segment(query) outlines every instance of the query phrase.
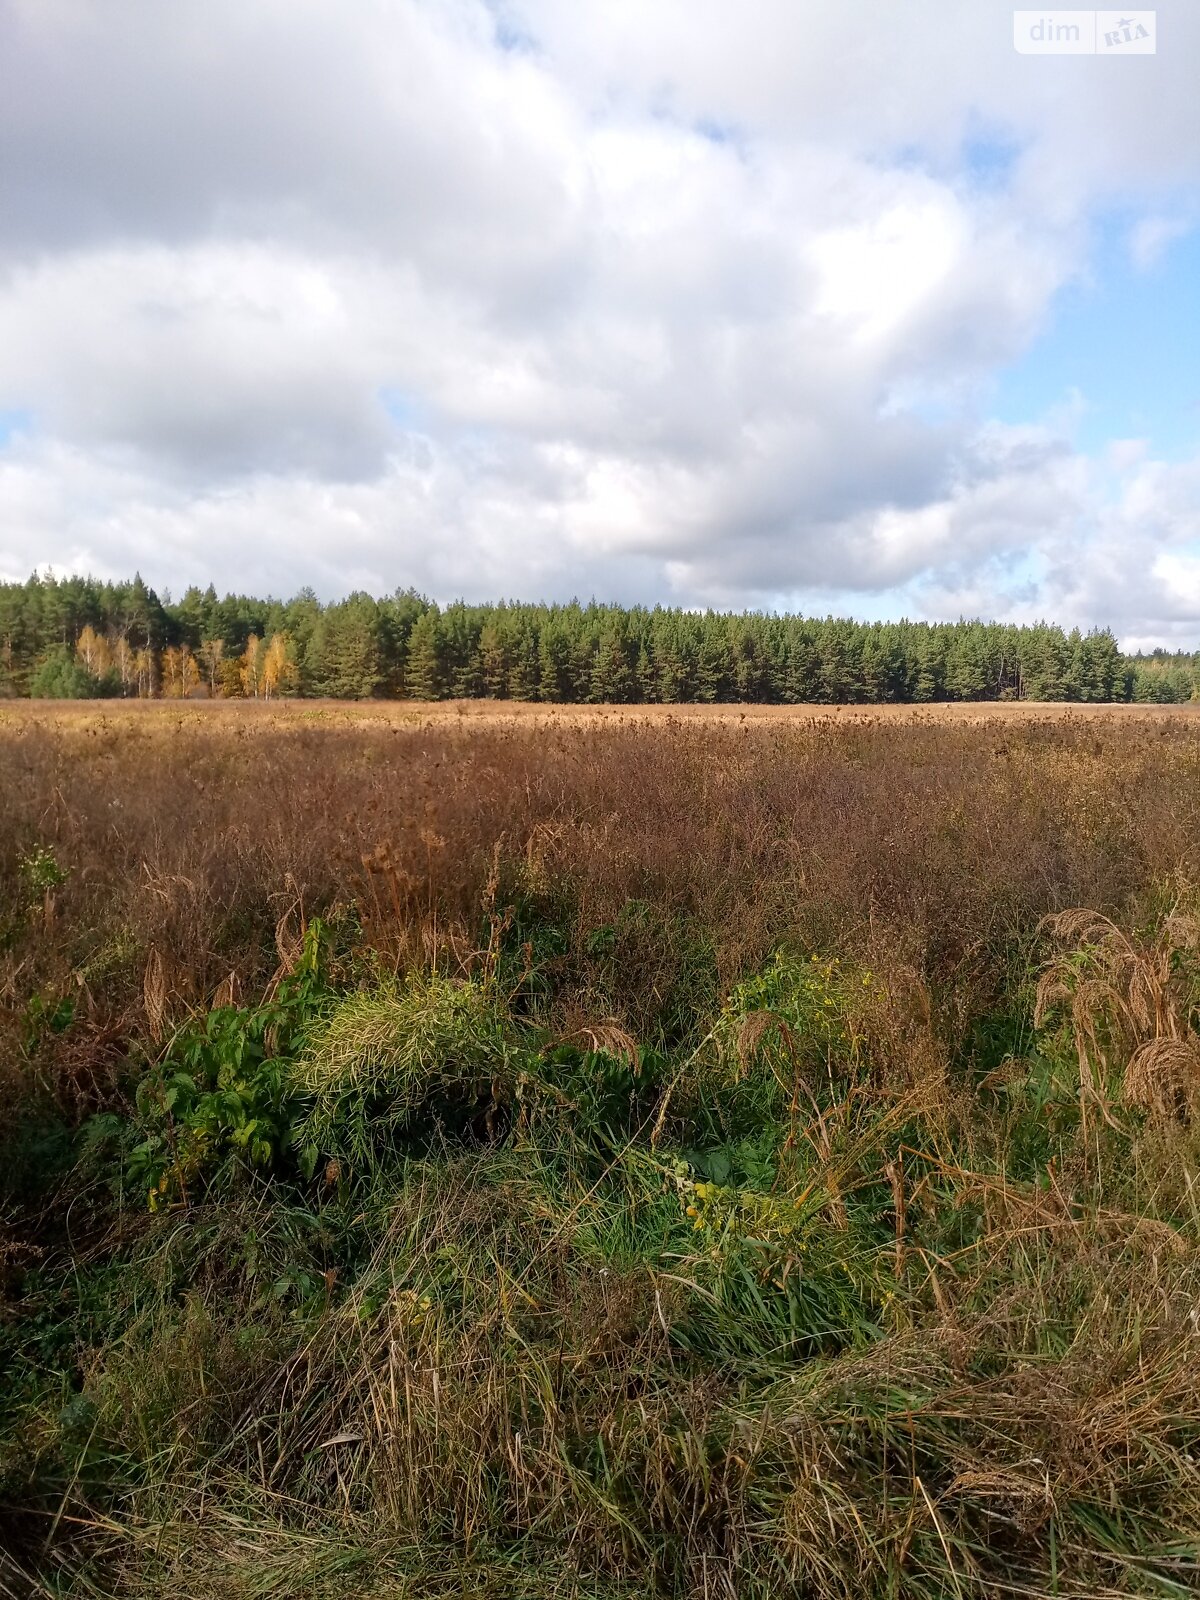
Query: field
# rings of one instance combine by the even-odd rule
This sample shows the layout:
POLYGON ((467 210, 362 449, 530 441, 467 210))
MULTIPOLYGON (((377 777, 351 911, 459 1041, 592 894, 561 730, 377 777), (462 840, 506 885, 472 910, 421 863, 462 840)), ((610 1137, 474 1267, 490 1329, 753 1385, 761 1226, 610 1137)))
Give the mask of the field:
POLYGON ((544 708, 511 704, 10 704, 0 714, 0 1595, 232 1600, 295 1595, 553 1600, 1182 1595, 1200 1587, 1200 707, 544 708))
POLYGON ((613 724, 769 724, 793 726, 965 724, 969 725, 1051 723, 1068 726, 1083 722, 1200 726, 1200 701, 1168 706, 1142 703, 1061 703, 1032 701, 875 705, 840 704, 812 705, 675 704, 671 706, 599 704, 550 705, 533 701, 474 699, 425 702, 383 700, 352 702, 309 700, 172 701, 150 700, 54 702, 0 699, 0 728, 13 729, 46 723, 62 730, 76 724, 120 728, 143 722, 196 729, 201 723, 251 728, 316 725, 334 729, 494 724, 534 725, 557 728, 613 724))

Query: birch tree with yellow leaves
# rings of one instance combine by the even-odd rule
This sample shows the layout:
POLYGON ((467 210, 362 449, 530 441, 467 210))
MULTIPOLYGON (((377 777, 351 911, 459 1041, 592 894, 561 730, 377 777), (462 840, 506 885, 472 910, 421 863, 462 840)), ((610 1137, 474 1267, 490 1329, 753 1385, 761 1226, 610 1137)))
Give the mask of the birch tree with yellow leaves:
POLYGON ((263 657, 261 680, 263 696, 269 700, 274 695, 287 694, 295 689, 298 675, 290 652, 290 642, 286 633, 278 632, 271 636, 263 657))

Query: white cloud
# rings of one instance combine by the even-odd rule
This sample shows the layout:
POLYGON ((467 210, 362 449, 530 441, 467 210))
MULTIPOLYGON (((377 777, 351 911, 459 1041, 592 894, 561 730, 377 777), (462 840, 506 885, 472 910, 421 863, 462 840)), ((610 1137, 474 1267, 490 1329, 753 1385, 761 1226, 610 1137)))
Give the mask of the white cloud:
POLYGON ((824 10, 750 0, 737 19, 718 1, 376 0, 349 11, 326 0, 109 0, 0 0, 0 411, 32 414, 33 426, 0 446, 0 573, 21 577, 35 563, 267 589, 420 586, 438 594, 610 595, 736 605, 849 599, 864 610, 1043 612, 1128 626, 1190 626, 1187 533, 1197 501, 1195 476, 1120 442, 1094 462, 1072 452, 1067 414, 1001 429, 982 412, 989 375, 1020 356, 1051 314, 1055 291, 1086 270, 1089 215, 1113 200, 1143 208, 1129 235, 1133 260, 1149 266, 1175 235, 1179 191, 1200 179, 1200 115, 1186 56, 1200 47, 1200 16, 1171 15, 1172 52, 1105 72, 1088 60, 1031 61, 1012 52, 1007 6, 849 0, 824 10))

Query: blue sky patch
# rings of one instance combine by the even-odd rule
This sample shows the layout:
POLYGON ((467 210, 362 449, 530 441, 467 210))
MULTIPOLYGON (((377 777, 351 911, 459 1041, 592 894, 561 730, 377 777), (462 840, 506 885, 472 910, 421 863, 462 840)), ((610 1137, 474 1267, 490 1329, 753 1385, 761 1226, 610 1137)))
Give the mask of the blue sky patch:
POLYGON ((33 425, 33 417, 30 411, 21 409, 0 410, 0 448, 5 447, 15 436, 29 433, 33 425))
POLYGON ((1114 439, 1145 438, 1153 456, 1178 461, 1196 452, 1200 438, 1200 229, 1165 244, 1158 259, 1139 266, 1130 245, 1136 223, 1126 216, 1112 216, 1100 225, 1088 278, 1063 290, 1052 309, 1047 328, 1022 360, 999 375, 989 411, 1000 420, 1019 425, 1071 404, 1074 392, 1081 398, 1075 442, 1079 448, 1093 454, 1114 439))

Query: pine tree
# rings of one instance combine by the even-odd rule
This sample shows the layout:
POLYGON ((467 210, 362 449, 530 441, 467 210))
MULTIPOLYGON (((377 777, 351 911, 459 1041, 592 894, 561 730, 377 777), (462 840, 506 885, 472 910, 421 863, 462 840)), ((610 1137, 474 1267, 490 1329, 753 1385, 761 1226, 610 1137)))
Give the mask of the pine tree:
POLYGON ((630 700, 633 686, 633 677, 624 641, 618 627, 611 622, 601 632, 592 669, 590 700, 599 703, 625 703, 630 700))
POLYGON ((336 699, 354 700, 370 698, 376 691, 381 680, 380 621, 378 604, 369 596, 356 593, 340 604, 329 608, 322 619, 325 625, 319 649, 319 664, 316 676, 317 692, 336 699))
POLYGON ((506 697, 509 665, 505 642, 499 626, 493 620, 485 623, 480 633, 478 649, 485 695, 489 698, 498 699, 506 697))
POLYGON ((547 619, 540 630, 538 642, 538 699, 547 703, 559 703, 565 698, 567 677, 568 644, 557 620, 547 619))
POLYGON ((409 636, 405 683, 405 692, 408 698, 424 701, 433 701, 441 698, 444 690, 443 644, 439 613, 436 607, 432 607, 415 621, 409 636))
POLYGON ((816 699, 821 703, 835 704, 847 702, 851 697, 851 682, 845 642, 835 625, 828 621, 824 628, 824 635, 819 647, 818 669, 816 699))
POLYGON ((982 642, 975 630, 961 624, 948 644, 945 661, 945 691, 950 699, 961 701, 980 701, 987 697, 988 683, 986 665, 982 650, 982 642))
POLYGON ((697 654, 695 670, 695 698, 698 702, 710 704, 726 701, 731 697, 728 654, 712 625, 710 617, 706 614, 697 654))
POLYGON ((527 619, 522 619, 510 644, 506 693, 508 698, 520 701, 531 701, 537 698, 539 675, 539 661, 536 635, 527 619))

